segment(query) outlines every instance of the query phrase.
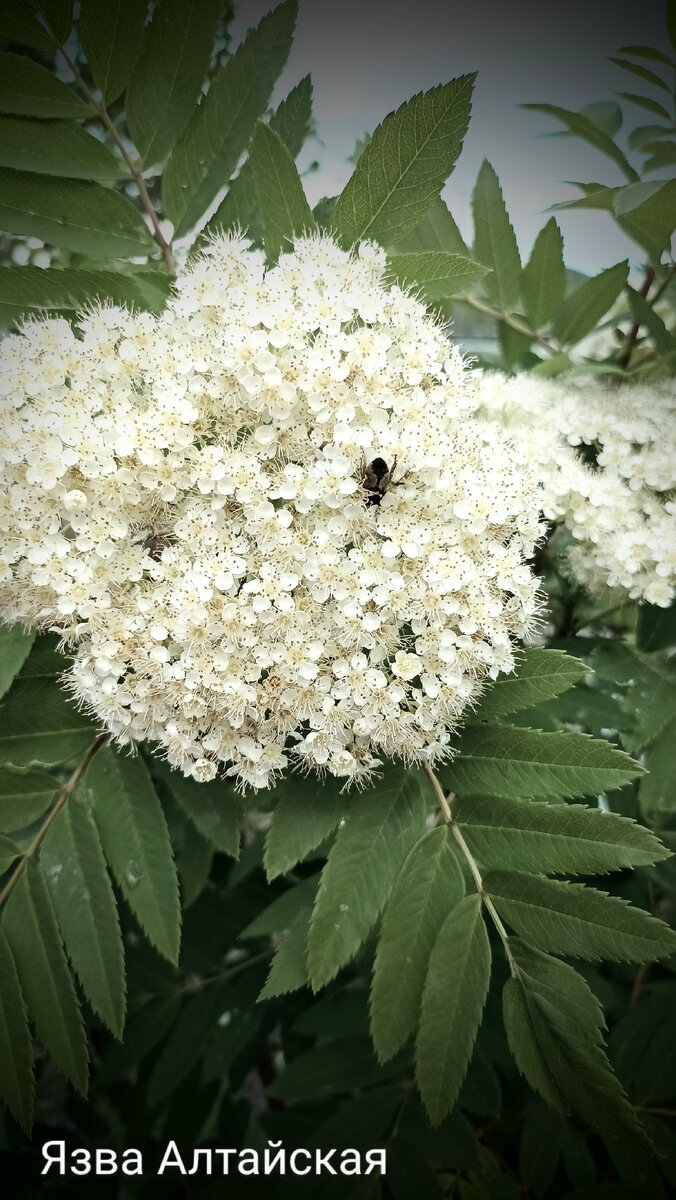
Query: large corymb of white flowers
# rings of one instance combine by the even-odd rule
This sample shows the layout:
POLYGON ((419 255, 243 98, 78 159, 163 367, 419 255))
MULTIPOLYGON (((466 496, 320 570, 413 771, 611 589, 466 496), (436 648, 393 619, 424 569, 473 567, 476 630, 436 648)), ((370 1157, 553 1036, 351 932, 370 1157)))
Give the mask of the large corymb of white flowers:
POLYGON ((478 376, 478 400, 481 413, 498 422, 512 438, 523 461, 535 466, 541 478, 543 513, 548 519, 562 521, 575 539, 568 552, 575 576, 595 595, 607 592, 668 608, 676 594, 676 385, 673 379, 648 385, 615 385, 602 377, 577 375, 550 380, 526 374, 509 378, 494 371, 478 376))
POLYGON ((0 374, 4 476, 0 513, 0 613, 5 621, 58 630, 73 657, 68 680, 74 694, 122 743, 150 739, 184 772, 206 781, 225 765, 241 786, 265 787, 289 762, 359 782, 386 756, 428 762, 449 753, 450 729, 489 679, 514 666, 510 637, 528 631, 538 607, 536 583, 527 564, 540 533, 535 481, 498 427, 471 419, 475 398, 470 371, 421 303, 386 279, 384 253, 368 243, 351 255, 320 235, 304 238, 270 270, 240 236, 219 236, 186 268, 161 316, 104 307, 82 316, 76 329, 60 319, 35 322, 3 341, 0 374))

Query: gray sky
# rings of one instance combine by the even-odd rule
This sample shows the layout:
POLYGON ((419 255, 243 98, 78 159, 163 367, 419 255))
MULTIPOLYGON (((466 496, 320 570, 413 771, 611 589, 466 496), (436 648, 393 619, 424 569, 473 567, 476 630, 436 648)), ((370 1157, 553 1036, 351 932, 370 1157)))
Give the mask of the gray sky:
MULTIPOLYGON (((372 132, 385 115, 413 94, 475 69, 478 73, 472 119, 460 160, 443 195, 466 237, 471 236, 469 198, 482 158, 487 157, 498 172, 522 253, 526 257, 549 204, 580 194, 560 181, 574 179, 612 184, 624 182, 615 164, 578 140, 540 136, 560 126, 550 118, 517 108, 522 102, 545 102, 576 109, 590 102, 611 99, 616 91, 643 91, 662 99, 666 96, 606 61, 621 45, 643 43, 667 49, 663 0, 567 0, 563 5, 529 0, 465 0, 461 3, 436 0, 300 0, 296 42, 274 97, 279 100, 304 74, 311 71, 314 87, 314 110, 321 144, 311 140, 298 163, 302 169, 317 158, 322 168, 304 181, 311 202, 340 191, 353 169, 345 160, 364 131, 372 132)), ((615 228, 608 214, 579 211, 557 214, 565 237, 566 265, 592 273, 638 251, 615 228)), ((234 43, 274 5, 266 0, 241 0, 233 28, 234 43)), ((659 119, 627 103, 624 117, 630 127, 659 119)))

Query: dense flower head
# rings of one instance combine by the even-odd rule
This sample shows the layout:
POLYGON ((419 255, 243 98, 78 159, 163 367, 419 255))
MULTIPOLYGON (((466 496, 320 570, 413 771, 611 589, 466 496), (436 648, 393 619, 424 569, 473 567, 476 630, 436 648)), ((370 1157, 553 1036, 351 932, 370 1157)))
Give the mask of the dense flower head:
POLYGON ((673 380, 644 385, 614 385, 599 377, 572 376, 549 380, 533 375, 518 375, 512 378, 494 372, 482 374, 477 382, 480 413, 498 422, 512 438, 523 461, 535 466, 541 478, 543 512, 548 519, 562 521, 574 538, 568 553, 575 576, 593 593, 612 592, 667 608, 676 595, 676 387, 673 380))
POLYGON ((264 787, 290 763, 360 781, 386 756, 431 761, 448 753, 451 728, 488 679, 514 666, 511 638, 528 632, 538 607, 536 583, 527 564, 540 531, 535 479, 495 423, 474 421, 475 387, 460 354, 417 299, 386 279, 385 254, 368 242, 349 255, 324 235, 304 238, 272 268, 240 237, 221 235, 189 263, 160 317, 105 306, 82 316, 75 330, 62 319, 32 322, 3 342, 0 377, 4 482, 0 506, 0 613, 6 621, 58 630, 73 656, 69 686, 121 743, 151 738, 173 764, 203 781, 226 765, 241 786, 264 787))

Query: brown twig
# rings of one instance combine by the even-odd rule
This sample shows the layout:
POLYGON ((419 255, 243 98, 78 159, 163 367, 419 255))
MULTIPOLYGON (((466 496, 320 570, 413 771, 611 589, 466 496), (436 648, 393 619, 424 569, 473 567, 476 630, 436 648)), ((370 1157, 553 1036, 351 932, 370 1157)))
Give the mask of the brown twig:
MULTIPOLYGON (((630 361, 632 352, 638 336, 638 333, 642 323, 638 320, 633 322, 626 336, 625 348, 617 363, 621 368, 626 369, 630 361)), ((648 294, 655 277, 654 268, 649 264, 646 269, 645 277, 639 293, 643 298, 647 299, 648 294)), ((657 298, 654 297, 652 303, 657 298)))
POLYGON ((99 748, 108 741, 109 735, 103 732, 96 739, 65 785, 56 792, 54 801, 46 819, 31 844, 23 854, 6 885, 0 894, 0 906, 4 903, 26 869, 29 860, 35 855, 56 817, 61 810, 76 787, 99 748))

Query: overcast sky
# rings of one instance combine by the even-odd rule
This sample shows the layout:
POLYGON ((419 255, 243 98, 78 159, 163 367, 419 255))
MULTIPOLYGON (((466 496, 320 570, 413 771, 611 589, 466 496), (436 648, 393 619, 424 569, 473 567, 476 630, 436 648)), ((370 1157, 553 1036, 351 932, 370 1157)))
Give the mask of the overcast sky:
MULTIPOLYGON (((340 191, 353 169, 345 162, 359 136, 372 131, 387 113, 414 94, 472 70, 478 71, 472 119, 460 160, 443 195, 466 237, 471 237, 469 198, 482 159, 486 156, 498 172, 523 256, 528 253, 549 204, 580 194, 561 181, 568 179, 616 184, 624 180, 612 162, 577 140, 541 136, 559 126, 550 118, 518 108, 522 102, 547 102, 570 108, 613 97, 615 91, 655 91, 642 81, 625 73, 606 60, 622 45, 640 43, 667 48, 662 0, 568 0, 564 3, 527 0, 465 0, 461 3, 423 0, 300 0, 296 42, 274 97, 278 101, 306 72, 312 72, 318 140, 308 143, 299 162, 302 169, 318 158, 321 170, 304 178, 311 203, 340 191)), ((614 227, 608 214, 578 211, 558 214, 565 238, 567 265, 591 274, 636 251, 614 227)), ((233 28, 234 45, 273 5, 265 0, 241 0, 233 28)), ((628 103, 624 108, 629 126, 657 119, 628 103)))

